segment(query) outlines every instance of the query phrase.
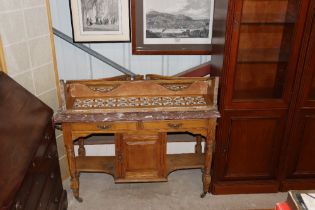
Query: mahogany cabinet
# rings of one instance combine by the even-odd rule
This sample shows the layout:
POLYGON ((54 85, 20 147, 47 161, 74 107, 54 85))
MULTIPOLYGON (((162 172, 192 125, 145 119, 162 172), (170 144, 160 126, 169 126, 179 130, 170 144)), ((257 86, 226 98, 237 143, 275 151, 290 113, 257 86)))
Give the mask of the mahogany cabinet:
POLYGON ((288 145, 286 149, 285 164, 282 175, 283 177, 282 186, 281 190, 296 189, 315 189, 315 160, 314 162, 315 147, 315 68, 315 1, 312 0, 309 9, 308 18, 306 22, 305 36, 303 37, 303 41, 299 65, 299 70, 301 74, 301 79, 297 85, 295 93, 296 103, 292 110, 292 120, 291 127, 288 128, 288 145))
POLYGON ((297 186, 303 188, 309 185, 309 181, 314 184, 315 168, 311 155, 315 153, 315 138, 311 131, 315 129, 314 102, 315 66, 314 45, 314 0, 226 0, 215 6, 214 36, 213 40, 215 54, 212 59, 214 68, 222 69, 219 106, 221 116, 217 132, 217 141, 214 159, 212 193, 217 194, 238 193, 273 192, 296 188, 292 183, 301 183, 297 186), (223 22, 227 23, 225 29, 219 25, 223 22))

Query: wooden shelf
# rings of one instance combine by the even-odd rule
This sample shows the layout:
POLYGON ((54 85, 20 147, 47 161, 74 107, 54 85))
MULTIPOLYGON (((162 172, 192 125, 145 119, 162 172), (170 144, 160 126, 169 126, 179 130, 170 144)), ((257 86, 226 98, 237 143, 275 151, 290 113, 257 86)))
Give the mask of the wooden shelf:
MULTIPOLYGON (((76 157, 76 164, 78 172, 101 172, 113 175, 114 177, 115 171, 115 156, 86 156, 84 157, 76 157)), ((184 169, 195 169, 200 168, 200 169, 204 168, 204 154, 188 153, 190 154, 167 154, 167 170, 168 174, 175 170, 184 169)))
POLYGON ((248 48, 250 49, 239 49, 238 56, 238 63, 284 63, 288 62, 290 53, 286 50, 278 48, 270 49, 252 49, 248 48))
POLYGON ((202 154, 189 153, 187 154, 171 154, 167 155, 167 172, 170 173, 173 171, 181 169, 187 169, 204 168, 204 155, 202 154))
POLYGON ((110 174, 114 176, 115 172, 115 166, 114 168, 115 161, 115 157, 113 156, 86 156, 84 157, 77 157, 75 158, 76 160, 77 171, 82 172, 101 172, 110 174))
POLYGON ((259 26, 266 25, 283 25, 292 24, 294 27, 295 22, 291 21, 293 22, 286 21, 288 22, 284 22, 278 21, 280 22, 274 21, 268 21, 270 22, 266 21, 265 22, 261 21, 263 22, 255 21, 246 21, 242 20, 241 25, 261 25, 259 26))
POLYGON ((243 2, 242 14, 242 18, 244 21, 257 22, 296 22, 297 16, 297 10, 293 10, 289 8, 293 8, 297 7, 297 1, 291 1, 287 0, 283 1, 261 0, 254 0, 248 1, 248 0, 243 2))

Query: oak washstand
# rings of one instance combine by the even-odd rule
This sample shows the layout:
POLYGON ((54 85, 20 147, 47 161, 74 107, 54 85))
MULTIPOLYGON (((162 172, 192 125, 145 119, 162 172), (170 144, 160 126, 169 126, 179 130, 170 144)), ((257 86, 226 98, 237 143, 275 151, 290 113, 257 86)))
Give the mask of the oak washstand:
POLYGON ((111 174, 114 178, 116 183, 129 182, 146 182, 167 181, 168 174, 175 170, 200 168, 203 172, 203 189, 202 198, 208 192, 211 179, 210 171, 215 134, 216 121, 219 116, 216 104, 216 97, 218 78, 184 78, 166 77, 154 75, 147 75, 146 80, 126 80, 127 77, 118 77, 116 81, 112 79, 86 80, 61 82, 61 87, 63 99, 63 105, 55 115, 55 122, 62 124, 63 131, 71 178, 71 186, 74 195, 79 201, 83 200, 79 196, 79 173, 84 172, 101 172, 111 174), (114 134, 115 141, 115 156, 85 156, 84 138, 93 134, 110 134, 114 134), (187 132, 196 135, 196 152, 189 154, 166 154, 167 140, 167 134, 173 132, 187 132), (79 139, 79 149, 78 156, 75 155, 73 142, 79 139), (205 140, 205 152, 202 152, 201 141, 203 136, 205 140))

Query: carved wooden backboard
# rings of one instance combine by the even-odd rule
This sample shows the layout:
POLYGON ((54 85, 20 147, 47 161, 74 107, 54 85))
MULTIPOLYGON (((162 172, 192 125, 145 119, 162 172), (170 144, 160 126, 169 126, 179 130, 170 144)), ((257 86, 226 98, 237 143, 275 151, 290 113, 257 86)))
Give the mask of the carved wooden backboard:
POLYGON ((126 112, 165 111, 181 111, 204 110, 210 110, 216 107, 217 78, 212 78, 172 79, 163 77, 162 79, 139 80, 119 81, 109 81, 104 79, 96 80, 83 80, 77 81, 73 80, 61 84, 64 92, 64 105, 66 110, 74 112, 126 112))

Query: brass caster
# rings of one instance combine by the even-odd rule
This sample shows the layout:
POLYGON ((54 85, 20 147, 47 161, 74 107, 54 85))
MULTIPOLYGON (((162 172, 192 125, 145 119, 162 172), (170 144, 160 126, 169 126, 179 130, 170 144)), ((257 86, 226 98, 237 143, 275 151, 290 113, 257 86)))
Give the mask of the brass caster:
POLYGON ((200 196, 202 198, 204 198, 206 196, 207 192, 203 192, 200 196))
POLYGON ((76 200, 80 203, 84 202, 82 201, 84 200, 80 197, 75 197, 76 200))

